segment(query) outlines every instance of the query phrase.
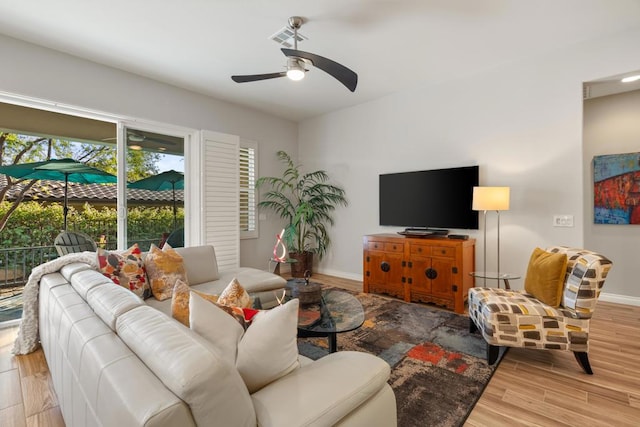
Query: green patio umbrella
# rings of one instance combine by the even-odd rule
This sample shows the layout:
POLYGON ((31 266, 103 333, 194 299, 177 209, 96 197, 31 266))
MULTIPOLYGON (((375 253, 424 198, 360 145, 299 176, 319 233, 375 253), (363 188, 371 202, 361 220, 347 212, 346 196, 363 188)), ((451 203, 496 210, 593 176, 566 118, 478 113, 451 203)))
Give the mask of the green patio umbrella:
POLYGON ((55 159, 47 161, 0 166, 0 174, 4 174, 16 178, 25 179, 65 181, 64 192, 64 205, 63 209, 64 219, 64 230, 67 229, 68 197, 68 182, 84 184, 107 183, 117 183, 117 177, 107 172, 90 166, 72 159, 55 159))
POLYGON ((184 189, 184 173, 173 170, 169 170, 128 184, 128 187, 134 189, 141 189, 155 191, 163 191, 172 190, 173 202, 174 226, 174 231, 177 226, 177 211, 175 191, 177 189, 184 189))

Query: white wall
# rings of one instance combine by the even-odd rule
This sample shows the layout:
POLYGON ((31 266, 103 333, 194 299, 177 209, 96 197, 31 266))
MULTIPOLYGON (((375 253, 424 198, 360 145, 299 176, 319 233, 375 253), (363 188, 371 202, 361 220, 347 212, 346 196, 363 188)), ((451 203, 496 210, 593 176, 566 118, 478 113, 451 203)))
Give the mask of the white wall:
MULTIPOLYGON (((582 82, 639 68, 637 50, 640 34, 639 30, 578 46, 541 57, 531 58, 459 80, 396 94, 368 103, 305 121, 300 125, 299 144, 300 161, 310 168, 326 168, 346 190, 351 206, 340 210, 336 226, 332 231, 333 249, 320 265, 320 270, 348 277, 362 277, 362 235, 399 230, 378 226, 378 174, 383 173, 479 164, 481 185, 511 186, 511 210, 502 214, 501 233, 501 270, 524 275, 532 248, 559 244, 583 246, 583 234, 582 82), (554 214, 574 214, 574 228, 554 228, 551 221, 554 214)), ((495 270, 495 215, 491 215, 488 227, 488 269, 495 270)), ((476 264, 482 266, 482 230, 463 232, 478 238, 476 264)), ((612 276, 607 284, 607 290, 623 289, 612 276)), ((523 280, 512 281, 512 287, 523 287, 523 280)))
POLYGON ((632 92, 592 99, 584 102, 584 163, 585 225, 584 229, 585 239, 585 246, 603 253, 613 261, 613 267, 605 285, 604 291, 610 294, 632 296, 640 303, 640 289, 637 270, 638 254, 640 254, 640 225, 609 225, 593 223, 593 157, 599 155, 640 152, 640 89, 632 92))
MULTIPOLYGON (((0 69, 0 91, 36 98, 107 113, 154 121, 196 129, 204 129, 236 135, 259 143, 259 169, 261 173, 274 175, 279 172, 275 152, 283 148, 295 157, 297 153, 297 125, 292 122, 165 84, 4 36, 0 36, 0 51, 5 59, 5 64, 0 69)), ((261 239, 242 240, 241 245, 241 265, 266 268, 275 235, 282 227, 277 218, 260 223, 261 239)))

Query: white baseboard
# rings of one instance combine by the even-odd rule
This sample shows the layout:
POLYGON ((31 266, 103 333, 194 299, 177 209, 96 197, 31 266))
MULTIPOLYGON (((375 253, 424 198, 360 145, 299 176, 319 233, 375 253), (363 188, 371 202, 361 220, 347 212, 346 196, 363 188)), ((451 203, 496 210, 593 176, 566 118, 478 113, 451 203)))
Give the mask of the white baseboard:
POLYGON ((640 297, 627 296, 623 295, 614 294, 601 292, 600 295, 599 300, 607 302, 636 306, 640 306, 640 297))
POLYGON ((359 281, 363 281, 363 277, 361 274, 351 273, 336 270, 328 269, 317 269, 318 274, 324 274, 341 278, 359 281))

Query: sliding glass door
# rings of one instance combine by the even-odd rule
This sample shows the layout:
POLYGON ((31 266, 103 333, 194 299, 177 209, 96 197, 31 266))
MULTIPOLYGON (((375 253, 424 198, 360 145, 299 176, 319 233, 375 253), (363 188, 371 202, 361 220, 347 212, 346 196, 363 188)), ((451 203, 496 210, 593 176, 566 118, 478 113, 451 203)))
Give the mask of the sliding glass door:
POLYGON ((125 175, 127 184, 124 190, 126 197, 126 208, 119 210, 127 215, 119 220, 124 222, 119 229, 126 227, 124 247, 137 243, 143 251, 147 251, 152 243, 161 248, 167 241, 173 247, 184 247, 184 181, 185 163, 184 138, 125 126, 121 135, 125 143, 124 152, 125 175))

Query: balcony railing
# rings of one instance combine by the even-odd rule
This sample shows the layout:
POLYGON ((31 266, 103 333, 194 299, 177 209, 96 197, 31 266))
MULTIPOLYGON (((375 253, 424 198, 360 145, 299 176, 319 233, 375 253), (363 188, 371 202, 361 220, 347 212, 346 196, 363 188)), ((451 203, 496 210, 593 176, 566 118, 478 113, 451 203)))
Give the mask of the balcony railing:
POLYGON ((0 249, 0 289, 21 286, 25 284, 32 269, 36 266, 58 257, 58 255, 54 246, 39 246, 41 247, 15 248, 0 249))
MULTIPOLYGON (((0 248, 0 322, 21 318, 22 308, 22 291, 34 267, 58 257, 58 254, 54 246, 41 246, 37 247, 9 248, 0 248)), ((147 251, 151 243, 158 244, 158 239, 142 239, 136 240, 143 251, 147 251)), ((113 249, 115 246, 115 242, 105 242, 103 245, 108 249, 113 249)))

